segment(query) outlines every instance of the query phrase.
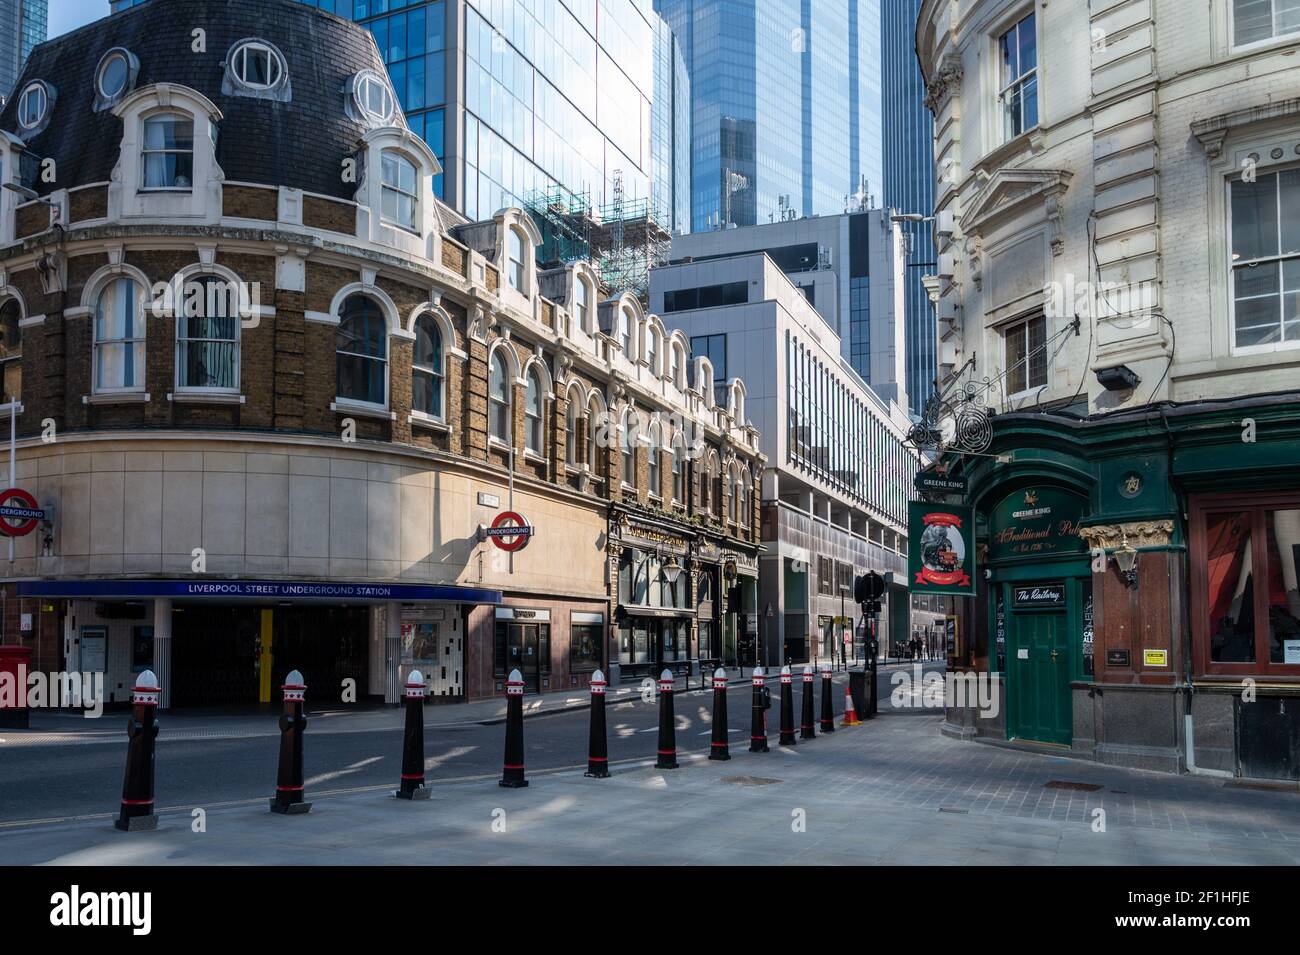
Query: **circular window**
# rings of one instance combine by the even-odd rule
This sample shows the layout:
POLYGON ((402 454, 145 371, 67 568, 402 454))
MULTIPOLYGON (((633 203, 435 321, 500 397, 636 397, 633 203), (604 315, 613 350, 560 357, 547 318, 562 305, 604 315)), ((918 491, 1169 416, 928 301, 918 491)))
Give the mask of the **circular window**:
POLYGON ((386 80, 374 71, 366 70, 358 73, 354 87, 354 94, 357 106, 362 114, 373 121, 383 124, 391 121, 395 111, 395 102, 386 80))
POLYGON ((111 100, 116 98, 124 92, 130 80, 130 65, 126 53, 120 50, 114 50, 109 53, 99 67, 97 77, 98 91, 104 97, 111 100))
POLYGON ((248 88, 262 90, 273 88, 279 84, 285 75, 285 66, 282 58, 278 51, 266 44, 259 41, 249 40, 237 45, 229 60, 232 73, 237 80, 248 88))
POLYGON ((23 91, 20 97, 18 109, 18 118, 20 123, 24 128, 31 129, 36 127, 45 119, 48 109, 48 93, 42 81, 32 81, 23 91))

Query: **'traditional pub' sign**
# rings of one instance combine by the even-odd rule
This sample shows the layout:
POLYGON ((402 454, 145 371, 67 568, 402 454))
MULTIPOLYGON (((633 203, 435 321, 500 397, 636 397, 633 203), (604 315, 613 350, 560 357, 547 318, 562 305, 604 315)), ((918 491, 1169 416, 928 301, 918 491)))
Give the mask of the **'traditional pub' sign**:
POLYGON ((994 560, 1022 557, 1054 556, 1086 551, 1086 544, 1078 534, 1079 521, 1086 502, 1084 497, 1061 488, 1047 486, 1019 489, 1006 497, 993 509, 989 524, 989 559, 994 560))
POLYGON ((972 507, 962 505, 938 505, 914 501, 909 503, 909 583, 911 592, 959 595, 975 594, 974 519, 972 507))

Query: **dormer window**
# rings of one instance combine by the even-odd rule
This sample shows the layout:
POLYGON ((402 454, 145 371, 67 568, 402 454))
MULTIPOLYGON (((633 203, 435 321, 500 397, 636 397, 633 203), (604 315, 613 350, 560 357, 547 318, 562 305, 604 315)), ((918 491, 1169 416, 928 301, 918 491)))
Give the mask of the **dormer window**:
POLYGON ((525 291, 525 242, 524 237, 518 229, 510 228, 507 232, 507 275, 510 286, 521 293, 525 291))
POLYGON ((418 174, 415 164, 394 150, 385 150, 381 156, 382 178, 381 215, 384 221, 414 232, 418 231, 418 215, 419 201, 417 188, 418 174))
POLYGON ((120 47, 111 49, 100 59, 95 75, 95 89, 96 95, 93 110, 98 111, 111 108, 115 104, 134 87, 139 68, 138 60, 128 51, 120 47))
POLYGON ((147 190, 188 190, 192 188, 194 155, 193 118, 183 114, 165 113, 146 118, 144 122, 144 141, 142 153, 143 188, 147 190))
POLYGON ((18 108, 18 119, 21 126, 27 130, 33 130, 40 126, 48 116, 50 96, 46 85, 43 81, 37 80, 28 84, 21 93, 18 108))
POLYGON ((574 310, 574 315, 577 321, 577 327, 586 332, 590 331, 589 317, 590 313, 590 293, 589 286, 586 280, 580 277, 576 283, 574 310))
POLYGON ((359 115, 373 124, 379 126, 391 125, 397 106, 386 79, 373 70, 363 70, 353 78, 352 89, 353 101, 359 115))
POLYGON ((629 309, 624 308, 619 311, 620 319, 620 339, 625 356, 629 360, 634 360, 634 337, 635 321, 629 309))
POLYGON ((262 98, 289 99, 287 62, 279 50, 268 42, 256 39, 244 39, 235 44, 225 58, 226 74, 223 83, 223 93, 262 98))

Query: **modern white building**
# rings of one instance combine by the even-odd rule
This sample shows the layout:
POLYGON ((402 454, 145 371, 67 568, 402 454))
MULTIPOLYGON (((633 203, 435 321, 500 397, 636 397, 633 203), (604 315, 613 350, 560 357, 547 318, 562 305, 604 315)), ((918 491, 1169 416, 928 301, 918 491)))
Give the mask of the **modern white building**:
POLYGON ((918 456, 903 443, 910 422, 899 404, 882 400, 850 367, 835 329, 769 255, 762 251, 673 264, 651 272, 650 305, 669 329, 679 329, 690 337, 698 374, 701 354, 709 358, 717 390, 730 390, 736 377, 746 382, 742 406, 761 436, 760 445, 767 459, 762 481, 762 539, 766 550, 760 559, 759 597, 762 657, 769 664, 838 658, 844 632, 841 614, 859 622, 852 592, 853 578, 871 569, 890 576, 891 586, 880 622, 881 650, 911 635, 905 574, 907 505, 918 456), (695 295, 697 308, 668 308, 695 295))
MULTIPOLYGON (((866 209, 842 214, 787 219, 763 224, 673 236, 672 254, 673 261, 699 261, 750 252, 766 252, 839 337, 841 356, 884 401, 894 401, 907 408, 904 284, 905 251, 903 235, 886 210, 866 209)), ((665 301, 666 312, 702 306, 687 289, 681 297, 670 295, 665 301)))

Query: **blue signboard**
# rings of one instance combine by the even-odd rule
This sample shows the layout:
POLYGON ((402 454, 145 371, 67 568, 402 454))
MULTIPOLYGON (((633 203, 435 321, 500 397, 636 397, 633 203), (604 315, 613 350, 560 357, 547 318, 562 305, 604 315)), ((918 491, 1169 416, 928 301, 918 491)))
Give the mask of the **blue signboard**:
POLYGON ((375 601, 445 601, 484 604, 501 604, 502 592, 486 589, 445 585, 209 579, 109 579, 101 580, 23 581, 17 584, 19 596, 55 598, 216 598, 221 599, 375 601))

